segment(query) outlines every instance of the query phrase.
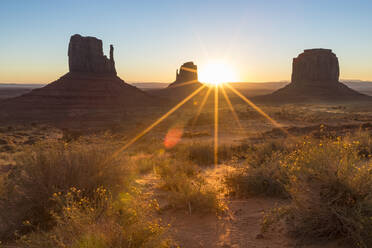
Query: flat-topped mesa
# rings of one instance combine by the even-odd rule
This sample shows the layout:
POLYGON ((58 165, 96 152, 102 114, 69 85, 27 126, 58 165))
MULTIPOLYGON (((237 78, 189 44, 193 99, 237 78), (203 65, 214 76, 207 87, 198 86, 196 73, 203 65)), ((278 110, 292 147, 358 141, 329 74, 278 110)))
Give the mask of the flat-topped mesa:
POLYGON ((196 81, 198 80, 197 67, 193 62, 186 62, 181 66, 179 72, 177 69, 176 76, 176 82, 181 82, 196 81))
POLYGON ((337 56, 329 49, 323 49, 320 48, 316 49, 307 49, 296 58, 293 59, 292 70, 292 83, 297 85, 320 84, 330 84, 339 82, 339 64, 337 56))
POLYGON ((115 64, 113 54, 113 47, 114 46, 110 45, 110 58, 108 58, 103 54, 102 41, 94 37, 84 37, 78 34, 74 34, 70 39, 68 52, 69 62, 69 72, 80 72, 100 74, 111 75, 116 75, 115 64))
POLYGON ((337 56, 329 49, 308 49, 293 59, 292 78, 291 83, 281 88, 270 94, 261 96, 254 97, 253 101, 259 101, 285 103, 325 102, 365 101, 372 101, 372 97, 364 95, 356 91, 351 89, 339 81, 339 64, 337 56))

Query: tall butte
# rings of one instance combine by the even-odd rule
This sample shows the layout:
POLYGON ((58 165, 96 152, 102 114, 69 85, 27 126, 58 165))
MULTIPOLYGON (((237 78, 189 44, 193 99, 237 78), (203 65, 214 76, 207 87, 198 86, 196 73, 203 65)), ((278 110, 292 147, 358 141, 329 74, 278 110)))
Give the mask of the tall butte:
POLYGON ((76 120, 81 121, 86 121, 105 122, 125 117, 125 113, 130 109, 156 103, 156 99, 135 87, 128 84, 118 77, 115 68, 114 53, 114 49, 112 45, 110 47, 110 57, 108 58, 103 54, 102 41, 94 37, 84 37, 75 33, 70 39, 68 52, 69 62, 69 72, 57 80, 41 88, 34 90, 27 94, 0 102, 0 115, 1 119, 11 121, 15 120, 26 121, 48 121, 62 123, 76 120))
POLYGON ((351 89, 345 85, 339 82, 339 76, 340 74, 338 58, 330 49, 307 49, 296 58, 293 58, 291 83, 269 95, 255 97, 254 100, 260 100, 282 102, 310 102, 349 101, 371 100, 372 98, 351 89))

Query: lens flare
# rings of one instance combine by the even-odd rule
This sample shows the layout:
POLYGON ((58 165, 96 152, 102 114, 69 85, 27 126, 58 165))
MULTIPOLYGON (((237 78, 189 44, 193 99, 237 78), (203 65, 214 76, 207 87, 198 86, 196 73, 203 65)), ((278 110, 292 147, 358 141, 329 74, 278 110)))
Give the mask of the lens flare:
POLYGON ((183 133, 183 128, 179 127, 174 127, 176 128, 171 128, 167 133, 164 140, 164 145, 166 149, 168 149, 172 148, 176 145, 178 144, 182 137, 183 133))

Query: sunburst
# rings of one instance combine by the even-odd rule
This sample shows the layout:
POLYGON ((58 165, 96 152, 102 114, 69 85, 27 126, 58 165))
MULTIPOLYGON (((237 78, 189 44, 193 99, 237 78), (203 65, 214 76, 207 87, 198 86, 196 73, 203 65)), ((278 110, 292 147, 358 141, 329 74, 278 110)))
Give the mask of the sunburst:
MULTIPOLYGON (((232 114, 240 129, 244 131, 244 129, 226 91, 225 87, 240 98, 252 108, 265 118, 274 126, 282 130, 285 134, 289 135, 287 131, 276 121, 272 118, 240 92, 236 89, 226 82, 230 81, 234 81, 235 74, 230 70, 227 72, 223 70, 226 67, 221 67, 222 63, 217 64, 213 62, 206 72, 201 71, 202 78, 211 80, 210 84, 206 82, 186 97, 176 105, 141 132, 128 141, 127 143, 115 152, 113 156, 117 156, 162 122, 186 103, 201 92, 205 87, 209 87, 203 98, 199 107, 193 119, 192 126, 195 124, 207 101, 212 90, 214 90, 214 130, 213 145, 214 163, 216 166, 219 162, 218 158, 219 136, 219 91, 221 90, 223 96, 232 114), (220 79, 212 73, 213 71, 217 75, 221 75, 220 79)), ((196 81, 195 80, 183 83, 185 85, 196 83, 196 81)))

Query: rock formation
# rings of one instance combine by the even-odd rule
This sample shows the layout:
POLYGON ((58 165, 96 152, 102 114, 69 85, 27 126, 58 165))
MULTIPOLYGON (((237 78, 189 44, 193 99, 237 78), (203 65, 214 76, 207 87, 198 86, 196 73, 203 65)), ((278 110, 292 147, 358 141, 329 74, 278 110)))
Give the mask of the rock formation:
POLYGON ((180 68, 180 69, 176 71, 176 80, 168 86, 170 87, 177 86, 177 85, 190 83, 190 84, 194 83, 198 83, 198 79, 197 66, 192 62, 185 62, 180 68))
POLYGON ((372 98, 351 89, 345 85, 339 82, 339 64, 338 59, 331 49, 319 49, 307 49, 296 58, 293 58, 291 83, 269 95, 259 96, 253 99, 256 100, 283 102, 312 102, 321 101, 325 102, 332 101, 349 101, 368 100, 372 98))
POLYGON ((198 81, 198 77, 197 66, 192 62, 186 62, 181 66, 179 70, 176 71, 176 80, 172 83, 166 88, 159 90, 152 90, 151 92, 152 94, 162 98, 167 98, 173 100, 179 101, 179 100, 183 99, 197 89, 203 85, 198 81))
POLYGON ((102 74, 112 75, 116 75, 115 64, 113 56, 113 45, 110 45, 110 57, 109 59, 103 54, 102 41, 94 37, 83 37, 78 34, 74 34, 76 35, 71 36, 68 50, 69 64, 69 72, 84 72, 102 74))
POLYGON ((158 99, 126 83, 118 77, 116 75, 113 50, 113 45, 110 46, 110 59, 104 56, 102 48, 102 41, 93 37, 83 37, 79 35, 73 35, 70 40, 68 54, 70 71, 59 79, 41 88, 33 90, 29 93, 0 102, 0 120, 45 121, 64 123, 73 120, 85 122, 89 120, 103 122, 107 122, 125 117, 125 113, 131 112, 133 108, 151 105, 158 104, 158 99))
POLYGON ((291 82, 300 85, 320 83, 330 84, 334 83, 338 83, 339 77, 339 66, 338 59, 334 53, 329 49, 310 49, 306 50, 296 58, 293 59, 292 72, 292 78, 291 82))

